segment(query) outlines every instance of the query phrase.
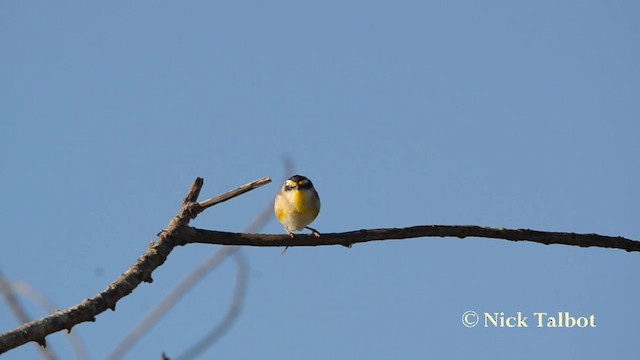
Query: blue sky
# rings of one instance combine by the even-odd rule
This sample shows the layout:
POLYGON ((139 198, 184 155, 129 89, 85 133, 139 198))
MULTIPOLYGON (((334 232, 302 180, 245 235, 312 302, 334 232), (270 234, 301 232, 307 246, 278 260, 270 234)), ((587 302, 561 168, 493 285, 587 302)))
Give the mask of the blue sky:
MULTIPOLYGON (((63 309, 98 293, 131 265, 175 213, 195 176, 205 178, 204 199, 266 175, 275 178, 272 184, 206 211, 191 224, 198 228, 241 231, 271 201, 284 178, 283 159, 290 156, 297 172, 314 180, 324 206, 313 226, 321 232, 428 224, 465 224, 618 235, 640 240, 639 135, 640 102, 640 7, 635 1, 491 2, 391 1, 305 3, 288 1, 86 3, 41 1, 0 3, 0 162, 1 214, 4 241, 0 244, 0 269, 10 280, 27 282, 63 309)), ((245 248, 251 271, 245 307, 233 329, 203 358, 464 358, 630 358, 636 354, 639 291, 634 280, 640 266, 638 255, 622 251, 475 239, 429 238, 361 244, 352 247, 292 248, 283 256, 274 248, 245 248), (577 329, 463 327, 461 317, 466 310, 506 314, 567 311, 576 316, 595 315, 597 328, 577 329)), ((204 280, 126 356, 131 359, 178 355, 223 317, 233 290, 236 269, 230 260, 204 280)), ((102 359, 153 305, 195 266, 217 250, 216 246, 192 245, 177 249, 154 275, 154 284, 142 286, 95 322, 74 327, 92 359, 102 359)), ((56 354, 68 359, 73 353, 62 333, 47 339, 56 354)), ((6 359, 24 359, 38 354, 31 344, 4 355, 6 359)), ((6 306, 0 306, 0 332, 17 326, 6 306)), ((283 228, 273 218, 263 231, 282 234, 283 228)), ((31 316, 40 317, 46 312, 26 301, 31 316)))

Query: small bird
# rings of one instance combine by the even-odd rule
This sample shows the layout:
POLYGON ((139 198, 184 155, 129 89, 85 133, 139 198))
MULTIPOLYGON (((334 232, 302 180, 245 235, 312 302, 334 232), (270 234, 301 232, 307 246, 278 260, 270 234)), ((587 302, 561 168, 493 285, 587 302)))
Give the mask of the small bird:
POLYGON ((290 237, 294 237, 293 231, 299 231, 306 228, 312 231, 313 235, 320 236, 320 233, 316 230, 307 226, 313 222, 319 213, 321 205, 319 196, 312 183, 308 178, 300 175, 295 175, 286 180, 284 184, 276 196, 274 204, 274 210, 278 219, 283 225, 290 237))

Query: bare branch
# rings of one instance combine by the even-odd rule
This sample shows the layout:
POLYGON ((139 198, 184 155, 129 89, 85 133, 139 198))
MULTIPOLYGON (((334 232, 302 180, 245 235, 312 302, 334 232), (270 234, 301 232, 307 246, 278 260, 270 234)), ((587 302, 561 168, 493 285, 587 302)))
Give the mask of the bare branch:
POLYGON ((629 252, 640 251, 640 242, 622 237, 605 236, 596 234, 583 234, 560 232, 549 232, 526 229, 511 229, 464 225, 426 225, 403 228, 366 229, 355 231, 339 233, 324 233, 319 237, 311 235, 299 234, 292 238, 286 234, 279 235, 265 234, 234 233, 199 229, 191 227, 186 228, 177 245, 184 245, 190 243, 215 244, 224 245, 265 246, 269 247, 282 246, 308 246, 341 245, 349 247, 353 244, 372 241, 389 240, 395 240, 424 237, 456 237, 460 238, 473 237, 489 238, 516 241, 527 241, 545 244, 560 244, 584 247, 595 247, 621 249, 629 252))
MULTIPOLYGON (((187 228, 189 220, 195 218, 201 210, 196 202, 203 184, 203 178, 197 178, 191 187, 178 214, 169 223, 166 229, 158 234, 158 240, 150 245, 146 253, 132 266, 115 281, 99 294, 63 311, 57 311, 50 315, 38 320, 33 321, 0 335, 0 354, 31 341, 35 341, 45 348, 45 336, 66 329, 69 333, 75 325, 84 322, 95 321, 95 316, 109 309, 115 310, 116 303, 122 298, 128 295, 142 282, 152 282, 151 273, 164 263, 170 253, 176 247, 176 240, 182 237, 182 231, 187 228)), ((263 178, 219 196, 213 199, 221 199, 217 203, 227 200, 269 182, 270 178, 263 178)))
MULTIPOLYGON (((231 255, 235 253, 240 248, 233 246, 220 249, 195 269, 173 289, 169 292, 155 308, 145 316, 141 322, 117 345, 107 359, 112 360, 121 359, 132 348, 134 344, 148 332, 165 314, 169 312, 180 299, 209 273, 231 255)), ((271 182, 270 178, 266 177, 252 182, 219 196, 203 201, 194 205, 199 213, 209 207, 227 200, 258 187, 271 182)), ((256 231, 262 227, 269 219, 272 215, 273 203, 271 202, 268 208, 263 211, 244 231, 256 231)), ((220 337, 215 337, 209 344, 213 343, 220 337)), ((202 339, 197 344, 202 347, 202 339)), ((225 326, 225 331, 230 326, 225 326)), ((233 312, 233 306, 229 312, 233 312)))
MULTIPOLYGON (((202 338, 197 341, 184 352, 178 359, 187 359, 195 357, 213 345, 228 332, 231 327, 238 317, 246 295, 246 289, 248 282, 248 262, 242 253, 242 249, 236 246, 229 246, 222 249, 228 249, 226 256, 233 254, 236 260, 238 267, 238 272, 236 286, 232 303, 221 323, 219 323, 202 338), (238 248, 238 252, 233 251, 238 248)), ((268 203, 264 210, 244 229, 244 232, 255 232, 260 230, 267 222, 273 218, 273 200, 268 203)), ((293 161, 288 157, 283 160, 284 164, 284 173, 285 177, 293 172, 293 161)), ((204 274, 198 275, 196 269, 187 279, 193 283, 189 286, 194 286, 196 281, 200 281, 204 274)), ((198 268, 204 267, 213 259, 209 259, 198 268)))
POLYGON ((196 243, 228 245, 267 246, 307 246, 342 245, 350 247, 352 244, 378 240, 404 239, 422 237, 480 237, 518 241, 528 241, 546 244, 561 244, 585 247, 615 248, 630 251, 640 251, 640 242, 621 237, 614 237, 595 234, 584 234, 538 231, 526 229, 510 229, 473 226, 459 226, 435 225, 398 228, 362 230, 340 233, 326 233, 319 237, 310 235, 298 235, 292 238, 287 235, 278 235, 237 233, 203 230, 187 226, 189 221, 205 209, 269 182, 269 178, 260 179, 224 194, 200 203, 195 203, 203 184, 203 179, 197 178, 178 213, 158 236, 158 240, 150 245, 148 251, 118 279, 99 294, 77 305, 63 311, 58 311, 44 318, 26 324, 0 335, 0 354, 31 341, 37 342, 42 346, 46 346, 45 337, 50 334, 65 329, 69 332, 77 323, 95 321, 95 316, 109 309, 115 310, 116 302, 131 293, 141 282, 152 282, 151 273, 163 264, 175 246, 196 243))

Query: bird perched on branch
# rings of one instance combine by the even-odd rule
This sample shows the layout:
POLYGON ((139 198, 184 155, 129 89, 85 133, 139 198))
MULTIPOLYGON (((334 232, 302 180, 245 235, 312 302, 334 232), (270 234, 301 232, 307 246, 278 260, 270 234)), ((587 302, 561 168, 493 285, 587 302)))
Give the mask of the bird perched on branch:
POLYGON ((295 175, 287 179, 275 198, 274 209, 276 215, 278 219, 283 225, 290 237, 294 237, 293 232, 302 230, 306 228, 312 231, 313 235, 320 236, 319 232, 311 227, 307 226, 313 222, 319 213, 321 205, 319 196, 312 183, 308 178, 300 175, 295 175))

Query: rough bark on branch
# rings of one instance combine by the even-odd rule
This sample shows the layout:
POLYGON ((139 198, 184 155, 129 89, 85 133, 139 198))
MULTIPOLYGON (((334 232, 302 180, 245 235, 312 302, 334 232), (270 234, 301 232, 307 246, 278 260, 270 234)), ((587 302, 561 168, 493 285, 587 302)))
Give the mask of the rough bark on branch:
POLYGON ((365 229, 354 231, 338 233, 322 233, 320 237, 304 234, 297 234, 293 238, 285 234, 281 235, 237 233, 207 230, 190 227, 186 228, 181 238, 177 240, 177 245, 185 245, 190 243, 255 246, 279 247, 341 245, 349 247, 353 244, 372 241, 395 240, 424 237, 476 237, 515 241, 526 241, 544 244, 559 244, 583 247, 594 247, 609 248, 625 250, 629 252, 640 251, 640 242, 622 237, 616 237, 593 234, 584 234, 561 232, 550 232, 525 229, 512 229, 488 227, 469 225, 427 225, 402 228, 365 229))

